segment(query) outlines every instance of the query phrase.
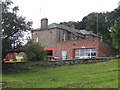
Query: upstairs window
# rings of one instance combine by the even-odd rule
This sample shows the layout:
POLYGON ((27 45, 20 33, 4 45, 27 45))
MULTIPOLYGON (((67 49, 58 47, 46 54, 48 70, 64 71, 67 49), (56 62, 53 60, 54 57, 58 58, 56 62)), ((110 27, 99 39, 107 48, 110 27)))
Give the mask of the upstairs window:
POLYGON ((66 39, 66 34, 64 32, 63 35, 62 41, 65 41, 66 39))
POLYGON ((38 36, 36 39, 36 42, 38 42, 38 36))

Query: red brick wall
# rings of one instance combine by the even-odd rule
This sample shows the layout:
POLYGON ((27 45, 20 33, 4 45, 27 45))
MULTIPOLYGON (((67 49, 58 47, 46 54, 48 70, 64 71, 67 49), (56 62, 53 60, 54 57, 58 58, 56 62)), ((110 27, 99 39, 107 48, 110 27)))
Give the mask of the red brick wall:
POLYGON ((87 46, 85 47, 90 46, 97 46, 97 39, 92 39, 90 40, 82 40, 70 41, 58 42, 56 45, 55 50, 55 54, 56 56, 60 56, 61 55, 61 51, 64 50, 68 51, 67 52, 67 58, 72 58, 73 50, 72 52, 73 48, 73 47, 77 46, 75 47, 79 46, 82 47, 87 46))
POLYGON ((96 54, 97 57, 111 56, 115 56, 117 53, 113 48, 106 44, 100 41, 99 40, 99 43, 97 39, 88 39, 84 40, 80 40, 72 41, 68 41, 60 42, 56 43, 56 47, 54 47, 55 51, 54 54, 55 52, 55 56, 61 56, 61 54, 62 50, 66 50, 67 52, 67 58, 70 58, 68 59, 73 58, 73 48, 78 46, 81 47, 96 46, 97 53, 96 54))
POLYGON ((98 47, 98 56, 101 57, 107 56, 108 57, 112 57, 116 55, 117 53, 117 51, 110 46, 105 43, 101 42, 99 42, 98 47))
POLYGON ((68 41, 59 41, 59 29, 52 29, 48 30, 45 30, 41 31, 37 30, 39 31, 33 31, 32 36, 32 37, 35 42, 35 40, 38 36, 39 40, 38 41, 44 46, 46 47, 44 48, 54 48, 54 56, 59 56, 61 55, 61 51, 63 50, 67 50, 67 56, 68 58, 72 58, 73 54, 73 47, 78 47, 76 46, 83 47, 92 46, 96 46, 97 51, 97 55, 96 55, 97 57, 110 56, 114 56, 116 53, 116 51, 112 48, 106 44, 102 42, 100 42, 100 40, 98 45, 98 40, 94 38, 82 40, 76 40, 70 41, 72 40, 68 41))

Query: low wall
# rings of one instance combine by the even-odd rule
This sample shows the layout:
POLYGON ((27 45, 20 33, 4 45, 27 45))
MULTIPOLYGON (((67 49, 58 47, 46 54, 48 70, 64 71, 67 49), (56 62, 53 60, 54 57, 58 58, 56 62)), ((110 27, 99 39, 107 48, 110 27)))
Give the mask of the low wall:
POLYGON ((53 60, 49 61, 37 62, 29 62, 32 64, 38 66, 55 66, 68 65, 81 64, 87 64, 100 62, 109 61, 113 58, 110 58, 106 57, 108 58, 103 57, 105 58, 101 58, 89 59, 74 59, 70 60, 72 59, 62 60, 53 60))

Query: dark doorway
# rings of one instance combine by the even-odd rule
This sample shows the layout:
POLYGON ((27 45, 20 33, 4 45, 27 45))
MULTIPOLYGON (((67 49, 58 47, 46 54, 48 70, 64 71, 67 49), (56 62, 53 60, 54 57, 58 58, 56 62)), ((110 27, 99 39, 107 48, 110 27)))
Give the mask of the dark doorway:
POLYGON ((52 56, 53 55, 53 51, 51 50, 46 50, 47 52, 47 56, 52 56))

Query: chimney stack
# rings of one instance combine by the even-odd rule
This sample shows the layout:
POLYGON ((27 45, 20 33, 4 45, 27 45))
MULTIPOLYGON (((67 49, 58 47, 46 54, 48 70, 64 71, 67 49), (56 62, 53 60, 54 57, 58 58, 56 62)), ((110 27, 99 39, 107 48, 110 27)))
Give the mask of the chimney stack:
POLYGON ((41 18, 41 29, 47 29, 48 25, 48 19, 47 18, 43 18, 42 20, 41 18))

